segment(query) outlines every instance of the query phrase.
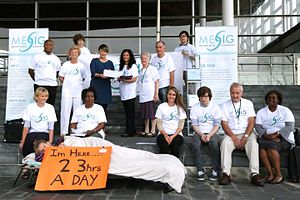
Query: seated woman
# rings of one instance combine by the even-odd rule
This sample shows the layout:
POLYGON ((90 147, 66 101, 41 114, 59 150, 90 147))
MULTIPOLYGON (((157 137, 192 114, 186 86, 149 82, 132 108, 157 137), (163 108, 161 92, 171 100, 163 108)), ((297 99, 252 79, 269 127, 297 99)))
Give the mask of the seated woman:
POLYGON ((284 178, 283 177, 280 170, 280 152, 284 151, 290 148, 294 145, 294 135, 293 133, 295 120, 293 114, 290 109, 284 106, 281 106, 282 100, 283 98, 281 93, 275 90, 272 90, 267 93, 265 97, 265 101, 267 106, 259 110, 256 117, 256 123, 255 128, 258 134, 259 138, 260 157, 263 162, 268 174, 266 178, 266 182, 274 184, 277 184, 282 182, 284 178), (274 168, 275 173, 274 175, 272 167, 274 168))
POLYGON ((84 103, 83 105, 79 107, 75 110, 72 118, 70 127, 71 127, 71 136, 88 137, 90 136, 104 138, 105 134, 103 130, 106 122, 107 122, 106 116, 104 110, 101 105, 95 104, 94 102, 96 98, 95 90, 91 87, 90 88, 84 89, 82 92, 82 99, 84 103))
POLYGON ((47 89, 43 88, 44 87, 40 87, 36 89, 34 96, 35 103, 30 104, 26 109, 23 116, 24 123, 24 127, 22 133, 22 139, 19 145, 22 151, 24 157, 33 152, 34 152, 34 142, 42 139, 48 141, 52 144, 54 131, 54 124, 57 120, 55 112, 54 107, 46 102, 49 95, 47 89))
MULTIPOLYGON (((111 146, 112 150, 111 159, 109 168, 108 173, 120 176, 130 177, 152 181, 165 183, 173 188, 165 188, 164 193, 169 192, 175 189, 179 193, 181 193, 181 188, 184 182, 186 170, 180 160, 173 156, 165 154, 156 154, 146 151, 128 148, 119 146, 112 143, 101 138, 89 137, 84 138, 68 136, 66 136, 58 140, 57 145, 63 147, 63 146, 82 147, 103 147, 111 146)), ((49 142, 43 141, 38 141, 36 145, 40 152, 44 152, 46 147, 50 146, 49 142)), ((27 156, 34 160, 34 155, 39 156, 42 154, 35 154, 33 153, 27 156)), ((30 162, 28 158, 26 162, 30 162)))
POLYGON ((179 157, 180 148, 183 143, 183 137, 182 132, 184 125, 185 119, 187 118, 186 113, 186 109, 178 91, 175 87, 171 86, 168 90, 167 95, 167 101, 159 105, 156 112, 157 127, 159 131, 157 138, 157 145, 158 143, 160 153, 164 154, 169 153, 177 157, 179 157))

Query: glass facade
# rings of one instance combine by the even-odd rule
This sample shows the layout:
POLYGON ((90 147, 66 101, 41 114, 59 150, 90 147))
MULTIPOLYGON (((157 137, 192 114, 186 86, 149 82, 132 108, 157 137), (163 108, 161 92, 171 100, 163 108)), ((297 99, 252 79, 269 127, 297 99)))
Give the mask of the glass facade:
MULTIPOLYGON (((130 48, 136 54, 146 51, 155 52, 154 45, 157 38, 157 0, 57 0, 0 0, 1 9, 0 16, 0 50, 8 50, 8 32, 9 28, 49 28, 50 32, 50 37, 55 41, 55 47, 54 52, 59 55, 64 56, 67 50, 73 43, 72 38, 74 34, 79 33, 83 34, 86 38, 86 45, 92 53, 96 53, 97 48, 100 44, 105 43, 111 48, 111 53, 118 54, 125 48, 130 48)), ((239 47, 239 54, 255 54, 260 50, 299 23, 300 19, 300 0, 234 0, 234 24, 238 27, 239 47)), ((161 17, 159 30, 161 35, 161 39, 165 41, 167 45, 167 51, 173 51, 178 44, 178 33, 183 30, 190 32, 193 40, 194 34, 194 27, 200 26, 200 21, 205 19, 207 26, 222 26, 222 0, 161 0, 161 17), (202 1, 206 1, 206 12, 203 17, 201 10, 202 1)), ((287 52, 300 50, 300 48, 290 47, 285 47, 287 52)), ((293 44, 299 46, 299 44, 293 44)))

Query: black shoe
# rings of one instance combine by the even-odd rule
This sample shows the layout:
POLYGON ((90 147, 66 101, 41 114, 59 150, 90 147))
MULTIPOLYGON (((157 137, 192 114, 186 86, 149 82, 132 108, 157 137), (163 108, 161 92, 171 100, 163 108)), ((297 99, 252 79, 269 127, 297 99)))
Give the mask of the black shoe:
POLYGON ((168 185, 170 184, 165 183, 163 184, 164 188, 163 193, 166 193, 164 194, 171 192, 175 190, 173 188, 168 185))
POLYGON ((264 184, 263 178, 262 180, 258 174, 254 175, 251 177, 251 182, 253 185, 261 187, 265 185, 264 184))
POLYGON ((220 185, 228 185, 230 183, 231 183, 230 175, 229 177, 226 173, 222 173, 222 175, 219 182, 220 185))

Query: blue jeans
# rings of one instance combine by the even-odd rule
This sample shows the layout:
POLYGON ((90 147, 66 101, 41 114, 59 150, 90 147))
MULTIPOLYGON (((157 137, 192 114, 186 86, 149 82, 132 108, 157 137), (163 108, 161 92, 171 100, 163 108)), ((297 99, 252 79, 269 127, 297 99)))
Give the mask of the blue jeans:
POLYGON ((158 93, 159 97, 159 98, 161 102, 162 103, 167 101, 167 94, 169 87, 170 86, 167 86, 163 88, 159 88, 159 92, 158 90, 159 94, 158 93))
POLYGON ((220 155, 219 136, 216 134, 215 134, 211 137, 209 142, 208 143, 204 143, 201 139, 199 135, 195 133, 192 138, 192 149, 194 156, 197 171, 203 170, 203 162, 201 153, 201 149, 203 145, 208 145, 210 149, 211 154, 211 158, 212 168, 213 169, 218 172, 218 171, 220 167, 220 155))

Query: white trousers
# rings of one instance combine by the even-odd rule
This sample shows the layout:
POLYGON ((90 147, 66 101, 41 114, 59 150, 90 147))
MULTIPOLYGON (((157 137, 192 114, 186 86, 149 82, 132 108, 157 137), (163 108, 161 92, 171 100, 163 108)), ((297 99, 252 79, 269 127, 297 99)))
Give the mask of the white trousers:
POLYGON ((66 97, 62 96, 61 101, 61 111, 60 126, 60 130, 61 134, 65 135, 68 133, 70 118, 70 116, 72 108, 73 106, 73 111, 77 108, 82 105, 82 102, 80 97, 66 97))
MULTIPOLYGON (((249 137, 245 145, 245 149, 247 156, 249 160, 249 169, 251 174, 255 173, 259 174, 259 149, 255 133, 252 132, 252 133, 249 137)), ((221 153, 221 162, 222 172, 227 174, 229 175, 231 171, 232 161, 232 153, 236 148, 233 141, 229 136, 225 135, 225 137, 222 142, 220 147, 221 153)), ((240 139, 242 138, 244 134, 238 134, 240 135, 235 135, 240 139)))

